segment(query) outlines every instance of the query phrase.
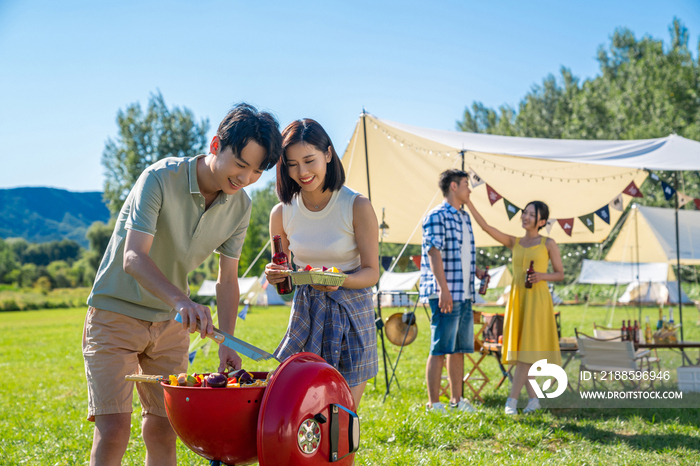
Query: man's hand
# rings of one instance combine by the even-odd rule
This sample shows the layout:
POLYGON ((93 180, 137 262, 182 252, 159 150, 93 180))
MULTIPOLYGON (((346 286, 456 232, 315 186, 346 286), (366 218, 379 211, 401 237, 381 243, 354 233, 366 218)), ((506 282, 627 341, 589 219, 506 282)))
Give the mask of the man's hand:
POLYGON ((231 367, 235 370, 242 369, 242 362, 241 358, 235 351, 228 347, 224 345, 219 345, 219 356, 220 362, 218 370, 219 373, 226 371, 227 367, 231 367))
POLYGON ((200 334, 202 338, 205 338, 207 334, 213 334, 213 324, 210 310, 207 306, 199 305, 188 298, 179 301, 175 307, 175 310, 181 315, 183 328, 188 329, 190 333, 195 333, 197 330, 197 320, 199 320, 200 326, 200 334))
POLYGON ((453 301, 449 288, 445 287, 439 291, 439 300, 438 304, 439 308, 442 313, 451 313, 453 309, 453 301))

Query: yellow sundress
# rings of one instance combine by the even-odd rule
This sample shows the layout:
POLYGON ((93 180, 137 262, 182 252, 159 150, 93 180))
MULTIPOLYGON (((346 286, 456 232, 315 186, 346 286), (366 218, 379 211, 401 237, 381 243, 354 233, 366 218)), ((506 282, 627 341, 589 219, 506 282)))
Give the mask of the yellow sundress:
POLYGON ((546 237, 542 237, 540 244, 527 248, 520 246, 520 238, 516 239, 512 254, 513 272, 513 280, 504 320, 502 355, 503 364, 514 364, 520 362, 531 364, 541 359, 547 359, 547 362, 561 365, 561 355, 552 301, 547 282, 543 281, 533 284, 532 289, 525 288, 526 273, 531 261, 534 261, 534 271, 546 274, 549 263, 549 254, 545 245, 546 237))

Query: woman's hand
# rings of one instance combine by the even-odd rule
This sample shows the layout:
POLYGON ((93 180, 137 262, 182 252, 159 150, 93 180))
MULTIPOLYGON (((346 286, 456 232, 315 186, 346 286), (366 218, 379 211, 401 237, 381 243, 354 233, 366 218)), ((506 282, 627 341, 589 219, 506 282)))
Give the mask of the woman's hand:
POLYGON ((544 273, 535 272, 528 275, 528 282, 534 284, 539 282, 545 280, 544 273))
POLYGON ((265 274, 267 279, 269 283, 274 284, 280 283, 285 280, 289 273, 281 273, 281 271, 285 271, 290 270, 283 266, 276 264, 272 263, 268 263, 265 267, 265 274))
POLYGON ((317 285, 313 285, 312 283, 311 287, 319 291, 326 292, 330 292, 338 290, 340 288, 337 286, 331 286, 317 285))

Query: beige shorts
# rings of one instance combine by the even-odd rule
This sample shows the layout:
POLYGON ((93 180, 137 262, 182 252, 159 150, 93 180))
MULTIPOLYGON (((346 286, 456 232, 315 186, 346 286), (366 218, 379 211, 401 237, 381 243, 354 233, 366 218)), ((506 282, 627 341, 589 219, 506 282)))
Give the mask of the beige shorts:
MULTIPOLYGON (((113 312, 89 307, 85 320, 82 344, 88 390, 88 420, 94 422, 95 416, 100 415, 133 412, 132 405, 134 382, 125 381, 125 376, 130 374, 167 375, 180 373, 186 371, 188 365, 187 352, 189 345, 189 333, 176 321, 151 322, 137 319, 113 312)), ((142 415, 151 414, 166 417, 163 390, 160 384, 144 383, 135 383, 142 409, 142 415)))

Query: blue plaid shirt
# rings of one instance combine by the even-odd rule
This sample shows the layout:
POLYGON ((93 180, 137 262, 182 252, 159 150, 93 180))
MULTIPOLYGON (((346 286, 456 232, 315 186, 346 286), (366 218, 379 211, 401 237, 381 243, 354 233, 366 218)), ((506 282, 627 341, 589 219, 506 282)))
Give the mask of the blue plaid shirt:
POLYGON ((474 282, 476 273, 476 259, 474 238, 469 214, 463 210, 457 210, 446 201, 429 212, 423 222, 423 232, 420 285, 420 301, 427 303, 430 296, 438 293, 437 283, 430 267, 428 252, 432 246, 441 252, 445 274, 449 290, 455 302, 470 299, 474 302, 475 298, 474 282), (469 281, 470 287, 467 297, 464 288, 464 274, 463 276, 461 250, 464 238, 463 225, 463 217, 467 225, 471 251, 470 277, 469 281))

